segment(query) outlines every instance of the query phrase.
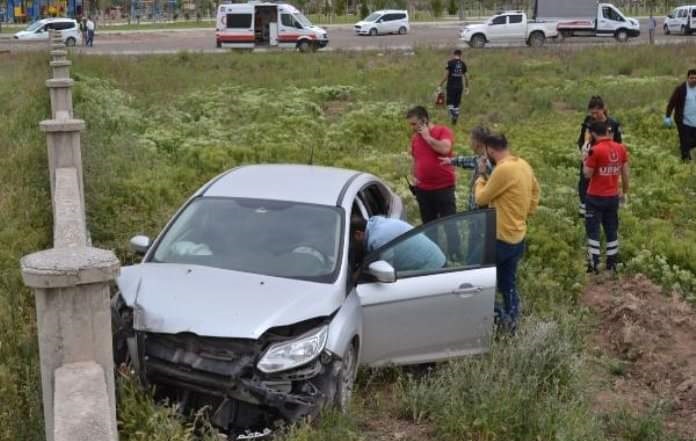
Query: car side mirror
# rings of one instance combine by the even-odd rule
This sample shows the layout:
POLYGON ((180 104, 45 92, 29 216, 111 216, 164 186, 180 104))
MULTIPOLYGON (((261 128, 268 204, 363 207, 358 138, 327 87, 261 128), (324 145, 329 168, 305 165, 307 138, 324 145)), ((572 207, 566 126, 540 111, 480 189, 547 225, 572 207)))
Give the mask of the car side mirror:
POLYGON ((130 247, 132 251, 136 254, 140 255, 144 255, 147 251, 151 244, 150 238, 146 236, 142 235, 138 235, 131 238, 129 242, 130 247))
POLYGON ((368 273, 374 277, 378 282, 383 283, 394 283, 396 280, 396 272, 392 265, 387 262, 383 260, 371 262, 368 267, 368 273))

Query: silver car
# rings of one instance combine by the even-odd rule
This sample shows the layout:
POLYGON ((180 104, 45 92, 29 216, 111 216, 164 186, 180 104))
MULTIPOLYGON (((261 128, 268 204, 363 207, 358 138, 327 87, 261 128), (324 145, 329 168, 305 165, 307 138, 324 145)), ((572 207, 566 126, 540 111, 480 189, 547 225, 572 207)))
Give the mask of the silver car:
POLYGON ((117 282, 118 290, 112 301, 116 361, 130 361, 143 382, 189 409, 210 406, 213 423, 240 439, 264 435, 279 421, 291 422, 317 413, 325 405, 347 408, 359 363, 372 366, 418 364, 487 351, 491 333, 496 282, 495 259, 495 218, 493 210, 468 211, 413 229, 357 261, 356 244, 349 231, 351 216, 404 218, 403 202, 381 180, 367 173, 326 167, 295 165, 258 165, 236 168, 218 176, 198 190, 173 217, 154 241, 140 235, 131 239, 131 247, 145 256, 140 264, 124 267, 117 282), (410 242, 426 238, 438 245, 448 259, 438 269, 399 268, 399 256, 410 242))

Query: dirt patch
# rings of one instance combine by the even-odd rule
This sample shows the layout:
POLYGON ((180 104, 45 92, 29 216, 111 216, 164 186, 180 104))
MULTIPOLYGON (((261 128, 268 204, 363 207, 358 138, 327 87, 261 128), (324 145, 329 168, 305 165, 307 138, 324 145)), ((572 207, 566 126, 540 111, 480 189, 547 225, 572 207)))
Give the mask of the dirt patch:
POLYGON ((599 324, 592 343, 621 362, 616 368, 608 390, 603 390, 596 398, 597 409, 604 412, 616 410, 622 405, 638 412, 645 412, 657 402, 667 403, 666 428, 681 436, 693 436, 696 425, 696 314, 691 306, 677 295, 666 295, 662 289, 641 275, 621 280, 594 279, 586 288, 583 301, 599 316, 599 324))
POLYGON ((426 441, 434 439, 432 427, 426 423, 417 424, 410 420, 399 417, 395 383, 385 383, 369 385, 369 398, 366 398, 360 407, 358 419, 361 430, 367 440, 378 441, 426 441))
POLYGON ((337 120, 341 115, 347 111, 351 103, 350 101, 342 100, 331 100, 326 102, 322 106, 322 110, 327 119, 331 121, 337 120))

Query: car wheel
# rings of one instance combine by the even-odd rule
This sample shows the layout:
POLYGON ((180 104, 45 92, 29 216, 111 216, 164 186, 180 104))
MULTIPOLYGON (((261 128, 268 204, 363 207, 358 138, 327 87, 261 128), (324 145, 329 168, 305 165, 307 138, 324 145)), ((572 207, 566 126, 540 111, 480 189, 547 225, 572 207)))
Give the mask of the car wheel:
POLYGON ((407 31, 406 27, 403 26, 399 28, 398 33, 398 34, 403 35, 407 33, 407 31))
POLYGON ((469 45, 473 48, 484 48, 486 43, 485 37, 484 36, 480 34, 475 34, 477 35, 472 36, 469 45))
POLYGON ((670 31, 668 26, 667 25, 666 23, 663 27, 664 36, 665 35, 670 35, 670 31))
POLYGON ((529 39, 529 46, 533 47, 534 48, 542 48, 545 42, 545 37, 543 33, 541 32, 533 32, 529 39))
POLYGON ((218 48, 222 48, 222 44, 221 41, 216 41, 216 47, 218 48))
POLYGON ((305 53, 311 52, 310 51, 311 49, 310 44, 307 40, 303 40, 299 42, 297 46, 300 52, 305 53))
POLYGON ((378 33, 376 28, 373 28, 369 31, 369 35, 372 36, 376 36, 377 34, 378 33))
POLYGON ((615 37, 617 41, 623 43, 628 41, 628 34, 626 30, 619 30, 618 32, 617 30, 615 37))
POLYGON ((73 37, 68 37, 65 42, 67 47, 72 47, 76 46, 76 39, 73 37))
POLYGON ((344 413, 349 410, 354 384, 357 374, 358 367, 357 360, 357 345, 352 342, 344 355, 342 356, 339 372, 336 376, 336 392, 334 398, 334 406, 339 410, 344 413))

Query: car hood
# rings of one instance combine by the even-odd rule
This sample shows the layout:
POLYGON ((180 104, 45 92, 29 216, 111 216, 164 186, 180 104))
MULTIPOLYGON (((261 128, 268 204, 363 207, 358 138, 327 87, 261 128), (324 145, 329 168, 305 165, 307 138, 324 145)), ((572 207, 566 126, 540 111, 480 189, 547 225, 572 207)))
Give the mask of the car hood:
POLYGON ((364 21, 360 21, 354 24, 356 25, 353 26, 368 26, 373 25, 376 23, 374 22, 364 21))
POLYGON ((134 329, 143 331, 165 333, 191 332, 202 336, 258 339, 268 328, 293 324, 316 317, 329 316, 340 307, 345 297, 341 283, 327 284, 295 280, 193 265, 154 263, 145 263, 123 268, 117 283, 125 303, 134 310, 134 329))
POLYGON ((25 37, 31 34, 30 32, 24 31, 20 31, 14 34, 15 39, 16 38, 20 38, 25 37))
POLYGON ((476 24, 470 24, 465 26, 462 30, 462 32, 469 31, 481 30, 485 30, 487 26, 486 25, 485 23, 478 23, 476 24))

